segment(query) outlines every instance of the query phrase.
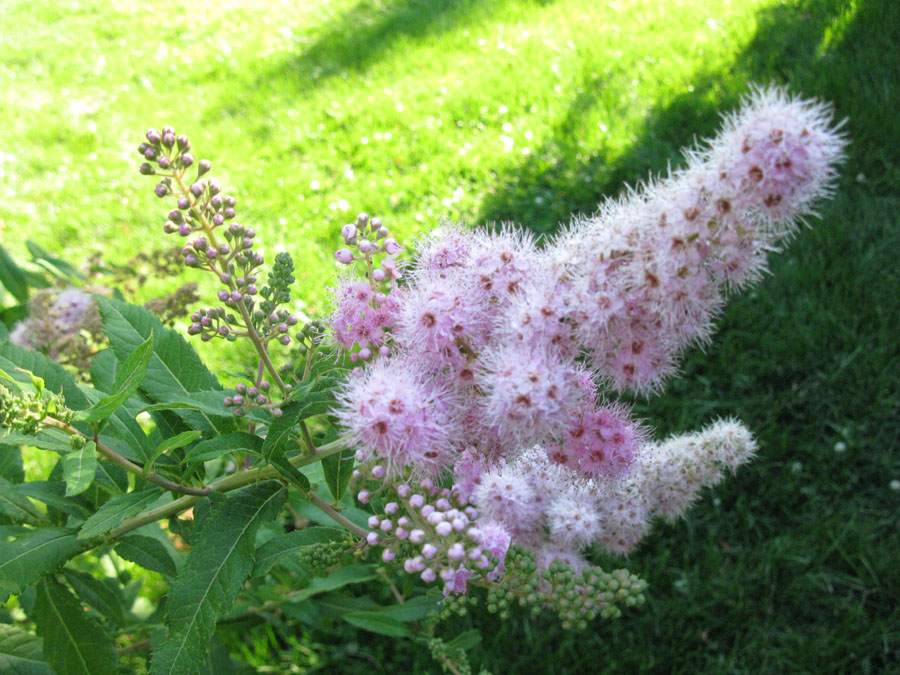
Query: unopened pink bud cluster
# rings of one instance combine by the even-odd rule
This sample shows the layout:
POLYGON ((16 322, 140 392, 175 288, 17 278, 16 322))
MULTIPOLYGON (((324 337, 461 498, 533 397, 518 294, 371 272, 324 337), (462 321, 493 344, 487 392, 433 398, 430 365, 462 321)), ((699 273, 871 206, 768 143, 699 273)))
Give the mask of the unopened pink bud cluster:
POLYGON ((365 281, 348 277, 335 288, 334 337, 346 349, 378 350, 381 358, 351 375, 335 414, 358 442, 357 460, 368 466, 378 465, 385 489, 423 479, 430 484, 452 469, 454 485, 398 501, 410 523, 401 525, 390 513, 378 517, 372 543, 388 544, 384 556, 399 555, 393 545, 404 531, 420 550, 403 564, 424 577, 440 576, 457 554, 456 543, 467 552, 478 543, 471 533, 487 528, 533 550, 544 568, 558 558, 577 568, 584 564, 580 553, 593 543, 620 555, 635 549, 654 516, 678 517, 703 487, 721 480, 721 465, 732 469, 752 457, 755 447, 749 432, 737 422, 719 422, 702 432, 655 444, 614 393, 627 390, 645 394, 658 392, 688 346, 708 339, 727 292, 743 288, 764 273, 767 255, 811 213, 815 201, 832 190, 845 141, 834 127, 826 105, 792 98, 778 88, 754 90, 738 113, 726 118, 724 130, 704 147, 687 152, 687 167, 602 205, 594 216, 576 218, 568 229, 540 249, 529 235, 512 230, 472 231, 447 224, 422 238, 401 287, 391 271, 390 289, 379 287, 371 256, 360 247, 365 226, 345 227, 344 237, 362 252, 340 249, 338 260, 366 265, 365 281), (467 520, 458 532, 452 522, 460 512, 467 520), (460 507, 474 504, 479 522, 460 507), (424 532, 420 542, 410 538, 416 530, 424 532))

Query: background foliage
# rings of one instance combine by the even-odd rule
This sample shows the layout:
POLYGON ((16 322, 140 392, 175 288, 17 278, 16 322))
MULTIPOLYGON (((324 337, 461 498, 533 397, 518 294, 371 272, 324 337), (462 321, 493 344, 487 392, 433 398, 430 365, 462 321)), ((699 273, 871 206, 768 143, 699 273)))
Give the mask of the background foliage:
MULTIPOLYGON (((582 672, 586 669, 736 672, 876 672, 898 668, 900 657, 898 492, 890 483, 900 478, 900 348, 897 337, 900 276, 900 152, 895 111, 900 107, 900 6, 891 0, 616 1, 352 0, 266 3, 231 0, 206 10, 193 3, 30 2, 14 0, 0 4, 0 183, 0 240, 17 258, 26 259, 24 235, 74 263, 98 251, 117 264, 160 244, 160 205, 135 173, 134 150, 144 128, 169 123, 188 132, 239 196, 243 217, 274 251, 282 245, 298 260, 299 288, 311 314, 321 306, 338 227, 360 210, 383 214, 394 231, 408 237, 443 215, 472 222, 514 220, 541 232, 677 159, 677 149, 716 129, 719 111, 733 107, 749 81, 788 83, 795 91, 833 101, 852 141, 837 200, 826 205, 822 219, 773 262, 773 273, 759 288, 731 302, 712 347, 691 357, 664 397, 636 411, 659 421, 657 433, 695 428, 716 415, 737 415, 760 437, 760 458, 674 526, 660 527, 629 560, 629 567, 650 581, 649 602, 640 612, 577 636, 523 615, 504 622, 477 612, 461 623, 485 631, 475 659, 496 672, 582 672)), ((219 631, 228 647, 262 670, 314 669, 347 672, 428 671, 434 662, 408 643, 342 627, 330 632, 300 623, 289 637, 264 628, 219 631)), ((143 289, 148 295, 170 290, 179 280, 160 278, 143 289)), ((37 595, 46 608, 61 592, 48 584, 37 595)), ((34 453, 26 471, 41 473, 40 453, 34 453)))

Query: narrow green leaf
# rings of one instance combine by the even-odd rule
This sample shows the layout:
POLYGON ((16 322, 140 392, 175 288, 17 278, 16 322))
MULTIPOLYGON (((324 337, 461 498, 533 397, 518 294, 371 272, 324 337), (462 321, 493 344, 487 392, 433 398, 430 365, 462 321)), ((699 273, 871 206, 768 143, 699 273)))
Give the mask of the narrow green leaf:
POLYGON ((321 463, 327 485, 336 502, 339 502, 344 495, 352 473, 355 461, 355 451, 351 448, 347 448, 338 453, 325 458, 321 463))
POLYGON ((153 654, 151 669, 152 675, 172 674, 185 675, 199 672, 208 658, 210 640, 215 630, 216 622, 233 604, 241 587, 253 568, 254 540, 259 524, 277 516, 286 500, 287 492, 277 481, 267 481, 246 487, 232 494, 224 505, 214 511, 208 526, 204 528, 196 545, 189 555, 185 567, 173 584, 167 600, 166 624, 169 630, 166 640, 153 654))
POLYGON ((65 496, 66 485, 60 481, 52 480, 50 481, 30 481, 14 486, 15 491, 21 496, 33 498, 53 508, 61 511, 77 519, 83 520, 87 518, 89 514, 88 510, 76 499, 65 496))
POLYGON ((353 565, 340 568, 325 577, 316 577, 309 586, 292 597, 292 602, 300 602, 319 593, 335 590, 349 584, 362 583, 377 578, 372 565, 353 565))
POLYGON ((127 623, 124 610, 122 606, 123 598, 114 591, 112 587, 97 579, 89 574, 64 567, 63 572, 66 580, 80 600, 100 613, 120 627, 124 627, 127 623))
POLYGON ((261 453, 265 459, 270 460, 275 457, 283 457, 287 449, 288 443, 298 421, 302 406, 300 403, 291 403, 283 407, 283 414, 272 423, 262 447, 261 453))
POLYGON ((116 672, 118 659, 112 639, 94 619, 84 612, 81 606, 66 588, 50 577, 46 577, 37 585, 37 595, 34 608, 34 617, 38 634, 44 639, 44 654, 47 660, 56 671, 68 675, 97 675, 116 672))
MULTIPOLYGON (((154 488, 137 492, 133 492, 118 498, 112 499, 104 504, 83 523, 77 537, 82 540, 90 539, 109 532, 127 518, 150 508, 164 496, 163 490, 154 488)), ((166 501, 168 501, 168 493, 165 493, 166 501)))
POLYGON ((153 337, 152 332, 150 337, 139 345, 125 360, 118 370, 111 394, 102 398, 90 408, 79 415, 78 418, 86 422, 95 422, 107 419, 127 400, 136 393, 146 374, 150 359, 153 354, 153 337))
POLYGON ((477 646, 481 643, 482 639, 481 633, 477 630, 473 629, 462 633, 446 644, 449 650, 460 650, 467 651, 477 646))
POLYGON ((350 612, 346 616, 376 616, 386 618, 399 622, 417 621, 425 618, 439 608, 438 599, 442 596, 438 593, 429 593, 425 595, 418 596, 397 604, 350 612))
POLYGON ((286 478, 294 485, 304 492, 308 492, 311 486, 308 478, 296 468, 283 456, 276 456, 270 459, 270 463, 286 478))
POLYGON ((140 535, 130 535, 120 539, 115 548, 116 553, 123 558, 137 564, 146 569, 160 573, 168 577, 175 577, 176 569, 175 564, 165 547, 161 542, 151 537, 140 535))
POLYGON ((40 638, 13 625, 0 624, 0 672, 12 675, 54 675, 54 672, 48 663, 43 659, 43 642, 40 638))
POLYGON ((26 303, 28 299, 29 291, 24 271, 15 263, 3 247, 0 245, 0 283, 21 303, 26 303))
POLYGON ((281 560, 289 556, 296 555, 304 549, 314 544, 336 541, 340 541, 347 537, 347 531, 338 528, 328 527, 312 527, 302 530, 298 530, 273 538, 261 546, 256 552, 253 576, 259 576, 265 574, 281 560))
POLYGON ((63 462, 64 478, 66 485, 66 496, 73 496, 83 493, 92 483, 96 474, 97 464, 96 444, 92 441, 88 441, 83 448, 71 452, 64 457, 63 462))
POLYGON ((413 637, 412 631, 397 620, 386 616, 382 616, 376 613, 358 612, 357 613, 347 614, 342 617, 347 622, 359 628, 373 632, 394 637, 413 637))
POLYGON ((75 530, 67 528, 40 528, 32 531, 10 542, 0 542, 0 590, 16 594, 42 576, 58 568, 68 560, 82 551, 84 545, 75 538, 75 530))
POLYGON ((0 477, 0 512, 8 516, 16 522, 29 522, 31 523, 45 521, 45 516, 24 496, 18 493, 15 486, 4 478, 0 477))
POLYGON ((0 477, 1 477, 13 483, 21 483, 24 479, 24 467, 20 448, 14 445, 6 445, 0 444, 0 477))
POLYGON ((33 447, 65 454, 69 453, 72 449, 70 436, 61 430, 51 427, 45 427, 36 434, 25 434, 13 431, 0 436, 1 443, 18 446, 33 447))
POLYGON ((84 275, 75 267, 68 262, 52 255, 49 251, 32 241, 26 240, 26 246, 36 262, 40 262, 47 263, 52 269, 57 271, 58 275, 63 278, 74 279, 85 279, 84 275))
POLYGON ((173 437, 166 439, 158 445, 144 467, 144 474, 148 473, 152 468, 152 466, 156 459, 168 451, 183 447, 198 439, 202 436, 203 432, 192 430, 180 433, 173 437))
MULTIPOLYGON (((195 351, 178 332, 164 327, 154 315, 145 309, 117 301, 97 296, 97 300, 106 335, 119 360, 124 361, 139 345, 152 336, 154 341, 154 351, 140 388, 154 402, 186 398, 193 392, 222 389, 220 383, 207 369, 195 351)), ((180 411, 179 415, 183 417, 191 427, 205 432, 223 434, 233 431, 236 423, 232 417, 213 416, 201 411, 180 411)))
POLYGON ((245 451, 260 455, 263 439, 255 435, 244 432, 234 432, 234 433, 216 437, 199 443, 189 449, 186 454, 185 463, 194 464, 210 460, 234 451, 245 451))

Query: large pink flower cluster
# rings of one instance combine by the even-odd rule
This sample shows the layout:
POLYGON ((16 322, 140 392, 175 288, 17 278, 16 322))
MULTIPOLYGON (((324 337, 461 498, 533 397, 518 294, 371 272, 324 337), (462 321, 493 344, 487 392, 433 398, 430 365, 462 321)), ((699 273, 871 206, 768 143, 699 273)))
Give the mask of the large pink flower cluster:
MULTIPOLYGON (((493 539, 530 547, 545 568, 557 558, 578 569, 583 549, 595 543, 617 554, 630 552, 647 531, 652 516, 677 517, 704 487, 721 479, 721 465, 733 469, 754 454, 750 433, 736 422, 720 422, 700 433, 656 444, 615 395, 624 390, 647 394, 659 391, 687 346, 707 340, 727 293, 744 287, 763 273, 767 255, 811 213, 815 200, 831 192, 844 143, 826 107, 770 88, 753 91, 739 112, 726 118, 724 131, 703 147, 688 152, 686 167, 603 205, 595 215, 581 218, 540 249, 530 235, 506 227, 497 231, 469 230, 446 224, 422 238, 401 286, 392 256, 388 273, 373 266, 368 239, 361 243, 362 257, 341 248, 339 261, 365 260, 365 279, 347 277, 335 290, 334 336, 339 345, 366 350, 354 360, 377 360, 353 372, 336 415, 359 443, 358 459, 388 494, 414 480, 439 481, 453 473, 453 483, 433 490, 440 504, 427 514, 404 495, 391 502, 390 523, 415 528, 424 551, 404 566, 427 580, 442 576, 448 591, 465 590, 463 580, 479 569, 497 569, 480 558, 477 565, 460 563, 490 530, 493 539), (427 534, 439 526, 447 531, 430 539, 427 534), (445 560, 439 571, 427 561, 445 560)), ((348 243, 366 229, 350 225, 343 232, 348 243)), ((385 518, 377 523, 383 538, 385 518)))

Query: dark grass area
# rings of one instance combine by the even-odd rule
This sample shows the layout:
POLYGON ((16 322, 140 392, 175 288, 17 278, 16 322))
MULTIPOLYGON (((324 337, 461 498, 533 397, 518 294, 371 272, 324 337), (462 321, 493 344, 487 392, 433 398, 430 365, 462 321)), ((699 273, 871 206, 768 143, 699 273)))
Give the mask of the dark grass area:
MULTIPOLYGON (((660 525, 625 564, 650 582, 648 605, 616 622, 595 624, 583 634, 564 633, 554 622, 517 613, 505 622, 480 611, 448 628, 480 627, 485 637, 472 662, 497 673, 690 672, 755 673, 879 673, 900 671, 900 493, 889 484, 900 477, 900 128, 900 4, 887 0, 849 3, 812 1, 780 6, 763 14, 757 35, 726 77, 712 72, 693 90, 653 113, 639 141, 613 165, 575 159, 574 130, 562 124, 553 140, 556 162, 549 166, 527 163, 506 178, 507 189, 484 205, 483 220, 517 219, 545 232, 572 211, 590 211, 599 198, 678 159, 678 148, 717 128, 718 111, 734 106, 743 81, 788 83, 793 90, 832 101, 852 140, 836 200, 824 206, 821 219, 772 261, 771 274, 759 287, 731 301, 711 347, 688 355, 683 377, 669 384, 664 397, 637 404, 638 411, 656 422, 660 434, 688 429, 719 416, 738 416, 759 436, 759 459, 711 493, 677 525, 660 525), (585 173, 593 177, 591 184, 574 178, 585 173), (536 205, 535 196, 553 195, 536 205)), ((324 652, 325 669, 346 672, 433 672, 438 667, 421 648, 356 633, 351 645, 324 652)), ((591 98, 572 101, 572 125, 591 98)), ((335 645, 326 634, 312 633, 313 640, 335 645)))

